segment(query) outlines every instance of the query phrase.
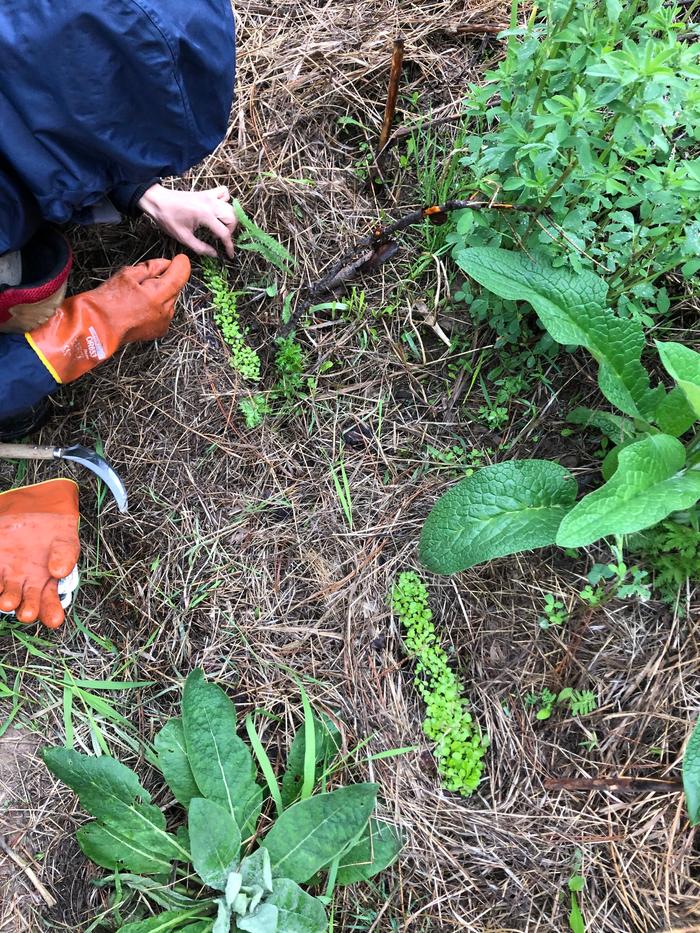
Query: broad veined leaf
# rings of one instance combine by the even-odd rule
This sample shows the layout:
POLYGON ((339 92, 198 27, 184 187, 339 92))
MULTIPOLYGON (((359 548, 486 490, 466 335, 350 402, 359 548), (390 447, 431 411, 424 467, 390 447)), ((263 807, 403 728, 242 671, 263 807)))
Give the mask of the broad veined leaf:
POLYGON ((161 855, 158 847, 154 847, 151 833, 131 830, 127 832, 121 830, 119 823, 110 821, 106 824, 91 820, 76 831, 76 839, 85 856, 102 867, 114 870, 125 870, 141 874, 162 875, 167 874, 171 871, 173 855, 161 855))
POLYGON ((486 467, 459 483, 442 496, 430 513, 423 528, 420 541, 420 557, 430 571, 443 574, 455 573, 479 563, 525 550, 553 544, 561 521, 574 504, 577 492, 577 482, 566 469, 555 463, 541 460, 510 461, 486 467))
POLYGON ((94 758, 63 747, 45 750, 43 757, 48 769, 77 794, 82 806, 101 823, 122 839, 133 839, 159 860, 189 859, 189 854, 165 828, 165 817, 158 807, 150 804, 150 795, 141 785, 135 773, 111 757, 105 756, 94 758))
POLYGON ((582 346, 590 352, 599 364, 599 386, 606 398, 623 412, 634 417, 650 417, 658 400, 658 392, 650 389, 648 373, 640 362, 645 342, 643 327, 635 321, 620 318, 606 306, 607 285, 603 279, 591 272, 576 273, 533 261, 521 253, 490 247, 473 247, 458 252, 456 259, 461 268, 486 288, 504 299, 527 301, 532 305, 544 327, 556 342, 569 346, 582 346))
MULTIPOLYGON (((297 731, 293 740, 288 757, 286 770, 283 776, 281 792, 282 802, 285 808, 291 805, 299 796, 303 782, 305 749, 306 745, 304 728, 302 724, 297 731)), ((324 715, 322 719, 314 715, 316 781, 325 767, 333 761, 341 748, 341 738, 339 730, 328 716, 324 715)))
POLYGON ((374 807, 378 785, 365 783, 348 786, 295 803, 279 817, 262 842, 269 852, 273 877, 284 877, 300 883, 305 882, 342 852, 363 830, 374 807))
POLYGON ((681 443, 670 435, 657 434, 645 438, 619 451, 617 470, 604 486, 584 497, 562 521, 557 537, 557 544, 563 547, 584 546, 608 535, 633 533, 656 524, 674 511, 689 508, 700 498, 700 472, 684 471, 685 451, 681 443))
POLYGON ((172 930, 185 930, 189 933, 196 933, 211 928, 211 921, 197 920, 193 923, 197 912, 201 914, 201 910, 196 911, 190 910, 173 910, 164 912, 146 920, 129 923, 119 928, 119 933, 165 933, 172 930))
POLYGON ((392 864, 403 847, 403 841, 394 827, 387 823, 380 822, 373 818, 369 822, 359 841, 345 853, 341 857, 336 879, 336 884, 345 885, 369 879, 392 864))
POLYGON ((188 760, 182 720, 177 717, 168 721, 156 736, 154 742, 155 747, 158 753, 158 765, 167 783, 176 799, 185 807, 189 806, 190 800, 194 797, 200 795, 188 760))
POLYGON ((686 802, 690 823, 694 826, 700 823, 700 719, 695 726, 686 748, 683 760, 683 782, 686 802))
POLYGON ((241 844, 241 833, 230 812, 211 800, 195 796, 191 801, 188 813, 188 825, 193 866, 201 879, 209 886, 221 891, 225 891, 228 875, 238 867, 241 844))
POLYGON ((184 688, 182 702, 182 717, 187 754, 195 781, 202 795, 220 804, 231 813, 245 838, 254 831, 262 803, 262 789, 255 781, 255 767, 252 755, 246 744, 236 735, 236 716, 235 707, 224 691, 214 684, 207 683, 201 670, 195 670, 188 677, 184 688))
POLYGON ((272 894, 266 899, 266 904, 275 906, 278 912, 277 921, 277 933, 326 933, 328 926, 325 908, 322 902, 304 891, 294 882, 285 878, 281 878, 274 881, 272 894))
POLYGON ((278 925, 279 913, 278 909, 273 905, 266 901, 260 905, 254 913, 241 917, 236 917, 237 928, 246 933, 279 933, 280 929, 278 925))
POLYGON ((679 343, 657 341, 656 345, 663 365, 685 394, 688 401, 697 418, 700 418, 700 354, 693 350, 679 343))
POLYGON ((630 419, 605 411, 594 410, 584 407, 577 407, 568 414, 566 420, 570 423, 586 427, 595 428, 615 443, 619 444, 634 434, 634 424, 630 419))
POLYGON ((696 414, 692 408, 685 392, 677 385, 661 398, 656 408, 654 419, 662 433, 669 434, 678 438, 689 430, 696 421, 696 414))

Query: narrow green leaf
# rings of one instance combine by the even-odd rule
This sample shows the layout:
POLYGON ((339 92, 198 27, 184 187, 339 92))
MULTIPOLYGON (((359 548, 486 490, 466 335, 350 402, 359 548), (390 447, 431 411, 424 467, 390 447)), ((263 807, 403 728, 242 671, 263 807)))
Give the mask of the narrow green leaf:
POLYGON ((246 729, 252 749, 257 759, 266 781, 278 815, 283 811, 283 806, 280 791, 272 765, 259 737, 251 716, 247 716, 245 722, 246 729))
POLYGON ((195 670, 188 677, 183 691, 182 717, 187 754, 196 784, 204 796, 220 804, 231 813, 245 838, 254 831, 262 804, 262 789, 255 782, 255 765, 249 749, 236 733, 236 714, 234 704, 217 685, 206 683, 202 670, 195 670))
MULTIPOLYGON (((289 752, 286 769, 282 781, 282 802, 285 809, 300 797, 304 778, 306 757, 306 733, 304 724, 296 733, 289 752)), ((314 771, 314 786, 322 774, 339 753, 341 746, 341 735, 334 722, 324 713, 319 717, 314 717, 315 760, 314 771)))
POLYGON ((660 434, 647 437, 619 451, 617 470, 606 484, 583 498, 562 522, 557 535, 557 544, 563 547, 585 546, 605 536, 616 534, 630 534, 652 526, 673 512, 691 507, 700 497, 700 472, 684 471, 685 453, 683 446, 677 439, 667 435, 660 434))
POLYGON ((700 354, 693 350, 679 343, 655 341, 663 365, 684 393, 696 417, 700 418, 700 354))
POLYGON ((294 882, 284 877, 273 881, 273 891, 266 900, 266 904, 274 906, 278 910, 276 933, 326 933, 328 926, 325 908, 322 902, 304 891, 294 882))
POLYGON ((174 796, 183 806, 187 807, 193 797, 200 795, 187 755, 183 725, 181 719, 175 718, 168 721, 156 736, 153 744, 158 754, 158 766, 174 796))
POLYGON ((687 744, 683 760, 683 782, 687 809, 690 823, 694 826, 700 824, 700 720, 698 720, 687 744))
POLYGON ((363 830, 373 809, 378 787, 374 784, 357 784, 312 797, 294 804, 282 814, 264 839, 263 844, 269 851, 273 876, 289 878, 299 883, 305 882, 342 852, 363 830))
POLYGON ((336 884, 345 885, 369 879, 393 863, 402 849, 404 842, 394 827, 387 823, 380 822, 372 817, 359 840, 351 849, 342 855, 336 879, 336 884))
POLYGON ((210 800, 196 796, 191 800, 188 815, 188 827, 193 867, 205 885, 224 892, 229 874, 237 868, 240 859, 241 833, 229 811, 210 800))
POLYGON ((455 573, 487 560, 554 543, 561 521, 574 504, 577 490, 576 482, 570 473, 558 464, 540 460, 506 462, 483 468, 448 491, 434 506, 423 528, 420 541, 420 557, 430 571, 443 574, 455 573))
POLYGON ((303 777, 300 799, 305 800, 312 796, 316 778, 316 745, 315 718, 305 689, 299 684, 304 714, 304 754, 303 777))
POLYGON ((99 881, 92 881, 98 887, 102 887, 115 884, 117 876, 123 886, 146 895, 153 902, 166 909, 183 909, 195 907, 202 909, 202 902, 179 892, 175 887, 168 883, 164 884, 153 878, 127 872, 121 872, 117 875, 111 875, 99 881))
POLYGON ((650 417, 659 394, 650 390, 649 375, 640 362, 645 343, 643 327, 635 321, 620 318, 606 306, 608 287, 603 279, 589 271, 577 273, 530 260, 525 254, 489 247, 473 247, 458 252, 457 261, 463 270, 492 292, 505 299, 527 301, 532 305, 544 327, 558 343, 568 346, 582 346, 590 352, 599 364, 599 386, 606 398, 626 414, 636 417, 650 417))

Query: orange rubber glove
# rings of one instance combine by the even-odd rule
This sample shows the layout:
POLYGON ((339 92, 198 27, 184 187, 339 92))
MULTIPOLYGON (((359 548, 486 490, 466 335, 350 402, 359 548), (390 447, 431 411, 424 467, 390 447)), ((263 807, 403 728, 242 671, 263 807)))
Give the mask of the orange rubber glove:
POLYGON ((178 255, 173 260, 155 259, 121 270, 96 289, 65 300, 51 319, 24 336, 58 383, 68 383, 74 381, 112 356, 120 347, 133 342, 153 340, 165 334, 173 317, 176 299, 190 276, 190 262, 186 256, 178 255))
POLYGON ((58 581, 69 574, 76 565, 80 550, 78 531, 79 518, 78 487, 73 481, 66 479, 55 479, 35 485, 0 493, 0 611, 14 612, 19 622, 30 623, 39 619, 47 628, 58 628, 64 620, 64 612, 57 593, 58 581))

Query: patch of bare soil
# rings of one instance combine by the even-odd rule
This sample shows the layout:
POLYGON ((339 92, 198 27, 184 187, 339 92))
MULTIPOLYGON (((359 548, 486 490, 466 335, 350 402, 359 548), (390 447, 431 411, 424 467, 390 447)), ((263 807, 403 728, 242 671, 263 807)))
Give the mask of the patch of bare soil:
MULTIPOLYGON (((409 260, 404 252, 362 283, 370 312, 396 304, 393 315, 342 318, 320 311, 299 334, 316 387, 299 406, 248 431, 236 407, 249 390, 231 369, 197 270, 170 333, 156 345, 133 349, 58 396, 56 417, 38 440, 65 444, 99 438, 128 483, 133 511, 127 517, 96 501, 92 482, 81 474, 83 584, 76 608, 79 622, 66 625, 43 650, 77 675, 151 681, 153 685, 110 697, 147 741, 176 706, 179 685, 192 666, 201 665, 238 700, 241 714, 264 708, 282 719, 267 724, 264 741, 283 756, 290 726, 299 721, 300 701, 290 670, 304 676, 314 704, 341 720, 348 750, 369 736, 367 748, 351 760, 347 779, 374 779, 381 785, 382 813, 404 829, 409 842, 398 864, 371 885, 343 891, 336 906, 335 931, 438 933, 550 933, 567 929, 568 880, 578 864, 587 884, 580 900, 589 930, 602 933, 697 929, 698 861, 680 794, 576 793, 545 788, 545 780, 616 775, 678 777, 684 739, 699 707, 697 600, 688 593, 684 615, 658 605, 612 604, 585 621, 577 609, 566 626, 542 631, 537 624, 546 592, 573 606, 596 550, 575 560, 553 550, 501 560, 451 579, 427 577, 435 619, 492 743, 480 792, 467 799, 441 791, 421 725, 422 710, 386 597, 399 570, 418 566, 415 544, 426 513, 455 476, 430 466, 427 447, 442 449, 460 440, 486 457, 545 455, 565 425, 557 368, 536 388, 536 413, 515 407, 512 425, 491 437, 474 421, 468 376, 456 392, 445 349, 413 309, 421 287, 400 291, 409 260), (536 720, 524 697, 546 686, 595 690, 600 705, 589 717, 536 720), (352 495, 352 526, 340 506, 331 467, 343 461, 352 495), (367 762, 366 754, 413 745, 415 753, 367 762), (423 351, 422 360, 407 351, 406 331, 423 351)), ((267 363, 263 384, 273 382, 272 343, 284 292, 313 280, 382 214, 398 216, 422 199, 392 153, 384 192, 369 192, 356 177, 363 143, 379 135, 393 37, 406 38, 406 76, 397 121, 403 124, 454 113, 467 85, 501 49, 497 41, 460 35, 459 25, 504 21, 505 4, 437 0, 394 3, 239 0, 239 93, 228 140, 190 179, 193 184, 227 183, 258 222, 291 248, 299 264, 274 301, 264 296, 272 272, 245 255, 230 267, 233 287, 259 286, 239 303, 242 316, 267 363), (342 125, 348 116, 368 129, 342 125)), ((14 869, 26 929, 82 930, 109 904, 89 882, 100 874, 79 855, 72 834, 83 818, 72 794, 43 777, 26 789, 22 811, 9 810, 15 831, 41 830, 33 851, 44 853, 39 876, 59 902, 48 910, 14 869)), ((143 221, 128 229, 76 232, 76 290, 106 276, 117 266, 172 249, 143 221)), ((21 683, 47 744, 66 739, 59 698, 36 686, 36 661, 16 639, 8 640, 3 660, 26 672, 21 683)), ((124 731, 100 721, 112 752, 137 769, 162 805, 168 801, 124 731)), ((488 330, 471 328, 459 307, 439 311, 465 330, 466 352, 477 352, 493 340, 488 330)), ((596 464, 585 445, 561 441, 577 473, 589 475, 596 464)), ((595 401, 595 382, 587 372, 569 373, 580 403, 595 401)), ((86 718, 75 723, 76 746, 95 748, 86 718)), ((28 480, 54 475, 57 468, 30 464, 28 480)), ((435 256, 427 272, 444 282, 444 258, 435 256)), ((12 467, 2 464, 0 481, 13 482, 12 467)))

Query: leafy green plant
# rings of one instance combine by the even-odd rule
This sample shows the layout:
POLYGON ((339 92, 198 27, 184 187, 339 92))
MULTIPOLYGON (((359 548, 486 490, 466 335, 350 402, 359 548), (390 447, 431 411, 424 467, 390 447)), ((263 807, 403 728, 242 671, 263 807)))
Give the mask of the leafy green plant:
POLYGON ((576 273, 534 261, 521 254, 483 247, 462 250, 458 259, 463 270, 495 294, 531 304, 548 333, 562 345, 587 348, 598 364, 598 383, 601 393, 621 414, 608 413, 624 438, 610 451, 602 465, 603 485, 576 502, 577 484, 572 474, 560 465, 544 460, 510 461, 486 467, 449 490, 435 505, 421 533, 421 556, 428 569, 440 573, 454 573, 490 559, 555 543, 564 548, 587 546, 604 537, 634 534, 674 515, 681 522, 694 515, 700 494, 700 438, 694 427, 700 415, 700 354, 678 343, 655 343, 661 363, 677 385, 669 392, 661 385, 652 386, 650 376, 640 361, 646 342, 641 323, 621 318, 606 306, 607 283, 592 272, 576 273), (678 438, 689 433, 685 444, 678 438))
POLYGON ((46 749, 43 759, 51 772, 78 794, 82 806, 94 818, 79 829, 76 836, 83 853, 95 863, 114 872, 113 883, 137 892, 153 905, 167 908, 154 916, 121 925, 123 933, 184 929, 189 933, 223 933, 235 929, 251 933, 327 933, 326 908, 334 887, 367 879, 390 865, 402 846, 395 830, 372 817, 377 790, 374 784, 363 783, 327 790, 328 771, 340 748, 338 731, 329 719, 314 716, 304 694, 305 722, 292 744, 280 786, 251 717, 244 722, 251 746, 263 774, 273 812, 260 824, 265 792, 256 779, 256 762, 248 745, 237 734, 236 708, 221 688, 206 681, 200 669, 189 674, 183 691, 181 717, 169 720, 156 737, 157 764, 173 796, 187 812, 187 826, 169 832, 165 817, 133 771, 106 755, 96 758, 64 748, 46 749), (329 883, 325 897, 314 896, 300 886, 317 884, 327 873, 329 883), (324 790, 313 793, 320 781, 324 790))
POLYGON ((546 629, 554 625, 562 625, 567 621, 569 614, 563 602, 555 597, 554 594, 546 593, 544 603, 543 614, 538 621, 541 628, 546 629))
POLYGON ((567 687, 555 694, 546 687, 538 694, 532 691, 525 696, 525 705, 529 707, 537 707, 536 716, 537 720, 546 720, 550 718, 556 706, 561 704, 567 706, 571 716, 586 716, 597 708, 597 699, 594 692, 588 690, 578 691, 567 687))
POLYGON ((697 527, 671 520, 665 520, 654 528, 648 529, 630 538, 629 549, 651 570, 653 591, 664 602, 671 606, 678 606, 678 611, 683 613, 683 607, 679 599, 680 592, 686 584, 695 585, 700 584, 700 532, 697 527))
POLYGON ((684 755, 682 772, 686 806, 690 823, 693 827, 700 823, 700 720, 698 720, 688 741, 684 755))
POLYGON ((239 226, 236 237, 236 245, 238 249, 254 252, 261 256, 264 260, 281 272, 285 272, 296 263, 291 254, 274 238, 257 226, 246 214, 238 200, 234 199, 231 201, 239 226))
POLYGON ((407 649, 416 660, 414 686, 427 706, 423 729, 428 738, 436 744, 434 750, 439 773, 446 789, 469 796, 478 786, 483 770, 483 758, 488 747, 488 739, 474 722, 459 681, 449 665, 447 655, 439 643, 432 620, 432 612, 428 604, 428 592, 415 572, 402 572, 393 587, 391 597, 392 608, 406 633, 405 642, 407 649))
POLYGON ((241 325, 237 305, 239 293, 230 289, 226 270, 224 266, 211 260, 205 260, 203 264, 203 276, 205 283, 212 293, 212 301, 214 309, 214 319, 231 351, 230 365, 245 379, 256 383, 260 378, 260 359, 257 353, 246 343, 244 330, 241 325))
POLYGON ((571 933, 585 933, 586 929, 578 898, 578 894, 583 891, 585 883, 584 878, 580 875, 574 875, 568 879, 567 885, 570 895, 570 910, 568 920, 571 933))
MULTIPOLYGON (((611 302, 621 314, 647 323, 670 307, 666 274, 673 269, 689 282, 700 268, 700 163, 697 158, 700 118, 698 47, 685 6, 660 0, 628 4, 607 0, 548 0, 519 28, 509 29, 506 57, 467 95, 464 120, 471 133, 453 158, 461 163, 464 182, 451 196, 486 195, 512 201, 529 212, 460 212, 442 229, 457 260, 465 245, 516 247, 573 271, 595 268, 611 285, 611 302)), ((471 318, 495 326, 501 343, 517 341, 524 326, 522 310, 510 296, 476 290, 468 283, 457 293, 468 305, 471 318)))
POLYGON ((246 398, 242 399, 239 403, 239 408, 244 417, 246 427, 251 428, 256 428, 262 423, 264 416, 270 412, 270 406, 264 394, 260 393, 255 393, 246 398))

